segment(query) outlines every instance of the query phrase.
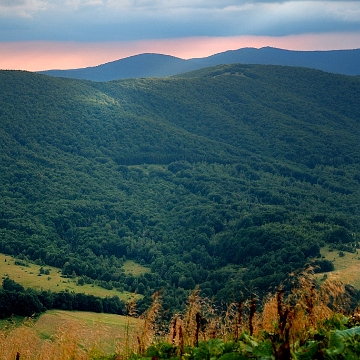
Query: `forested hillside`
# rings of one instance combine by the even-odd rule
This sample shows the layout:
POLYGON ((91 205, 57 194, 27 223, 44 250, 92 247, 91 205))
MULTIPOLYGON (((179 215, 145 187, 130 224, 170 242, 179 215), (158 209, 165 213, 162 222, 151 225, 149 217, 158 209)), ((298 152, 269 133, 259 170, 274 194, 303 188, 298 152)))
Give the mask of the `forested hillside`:
MULTIPOLYGON (((61 267, 64 273, 82 275, 85 281, 100 279, 112 287, 148 295, 162 288, 165 309, 177 308, 198 283, 203 295, 226 301, 247 292, 262 293, 275 286, 290 272, 319 256, 321 247, 327 244, 340 251, 355 251, 359 240, 360 200, 360 78, 330 74, 310 69, 257 65, 223 65, 165 79, 133 79, 102 83, 67 79, 16 71, 0 71, 0 167, 0 252, 28 258, 44 264, 61 267), (119 271, 124 259, 132 259, 151 268, 152 272, 136 277, 119 271)), ((332 264, 317 258, 317 262, 325 271, 332 264)))

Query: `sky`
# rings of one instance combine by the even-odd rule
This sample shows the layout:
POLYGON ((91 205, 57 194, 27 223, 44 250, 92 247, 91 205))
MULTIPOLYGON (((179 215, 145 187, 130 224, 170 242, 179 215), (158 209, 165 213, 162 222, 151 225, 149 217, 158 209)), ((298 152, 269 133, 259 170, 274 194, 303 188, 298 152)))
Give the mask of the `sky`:
POLYGON ((184 59, 207 56, 224 51, 248 47, 258 48, 268 46, 294 50, 328 50, 360 48, 360 1, 316 0, 312 1, 262 0, 0 0, 0 69, 17 69, 33 71, 52 69, 67 69, 93 66, 126 57, 142 53, 158 53, 176 56, 184 59))

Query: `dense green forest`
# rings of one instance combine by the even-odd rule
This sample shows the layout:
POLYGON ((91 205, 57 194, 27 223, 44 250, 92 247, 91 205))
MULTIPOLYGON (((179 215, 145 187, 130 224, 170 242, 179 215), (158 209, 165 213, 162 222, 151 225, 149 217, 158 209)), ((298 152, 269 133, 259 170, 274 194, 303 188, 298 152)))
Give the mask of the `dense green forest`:
POLYGON ((214 297, 216 301, 235 299, 242 293, 263 293, 279 284, 287 274, 315 259, 322 270, 331 269, 331 264, 320 258, 320 248, 328 244, 338 251, 356 251, 359 241, 360 197, 360 78, 326 73, 311 69, 253 65, 228 65, 205 69, 175 77, 156 79, 131 79, 101 83, 52 77, 20 71, 0 71, 0 192, 0 252, 62 268, 64 275, 77 274, 86 280, 99 279, 110 287, 145 294, 143 306, 154 291, 162 288, 164 309, 177 309, 197 284, 204 296, 214 297), (126 275, 120 269, 125 259, 131 259, 151 268, 151 272, 137 277, 126 275))

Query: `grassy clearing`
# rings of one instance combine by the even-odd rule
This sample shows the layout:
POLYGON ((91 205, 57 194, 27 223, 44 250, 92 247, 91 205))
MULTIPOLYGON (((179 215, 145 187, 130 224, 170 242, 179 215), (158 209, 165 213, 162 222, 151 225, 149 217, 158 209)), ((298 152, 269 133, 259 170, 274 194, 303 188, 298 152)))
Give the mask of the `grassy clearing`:
MULTIPOLYGON (((112 296, 116 295, 122 300, 127 301, 135 297, 135 299, 141 297, 141 295, 135 295, 128 292, 120 292, 115 289, 111 290, 108 290, 93 284, 86 284, 81 286, 77 285, 77 278, 65 278, 61 276, 61 269, 49 266, 43 266, 44 270, 49 270, 49 275, 44 274, 40 275, 40 266, 33 263, 26 263, 26 266, 20 265, 15 265, 15 259, 8 255, 0 254, 0 277, 3 278, 8 277, 17 282, 26 288, 32 288, 38 290, 49 290, 53 292, 58 292, 67 290, 76 292, 77 293, 83 293, 101 297, 112 296)), ((124 272, 133 272, 133 275, 145 272, 149 270, 131 261, 127 261, 124 265, 124 272)))
POLYGON ((138 264, 131 260, 127 260, 124 264, 122 268, 124 270, 125 274, 131 274, 136 277, 146 273, 150 273, 151 271, 150 269, 138 264))
POLYGON ((350 284, 354 286, 355 288, 360 290, 360 255, 358 250, 356 253, 343 252, 343 256, 339 256, 339 251, 329 251, 329 247, 324 247, 321 251, 322 256, 326 259, 333 262, 335 269, 336 270, 326 273, 329 279, 340 280, 344 283, 350 284))

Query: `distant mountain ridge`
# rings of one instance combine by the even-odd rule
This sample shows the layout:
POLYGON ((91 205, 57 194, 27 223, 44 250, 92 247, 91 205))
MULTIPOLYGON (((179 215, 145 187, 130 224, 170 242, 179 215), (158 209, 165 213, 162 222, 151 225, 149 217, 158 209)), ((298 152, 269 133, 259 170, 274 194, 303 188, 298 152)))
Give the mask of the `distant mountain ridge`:
POLYGON ((287 50, 269 47, 264 47, 259 49, 253 48, 244 48, 236 50, 231 50, 203 58, 195 58, 187 60, 168 55, 146 53, 129 57, 92 67, 66 70, 53 70, 41 71, 40 73, 56 77, 62 77, 80 79, 95 81, 108 81, 127 78, 141 78, 162 77, 175 75, 215 65, 238 63, 249 64, 280 65, 312 68, 332 73, 336 73, 346 75, 360 75, 360 49, 344 50, 318 51, 299 51, 287 50))

